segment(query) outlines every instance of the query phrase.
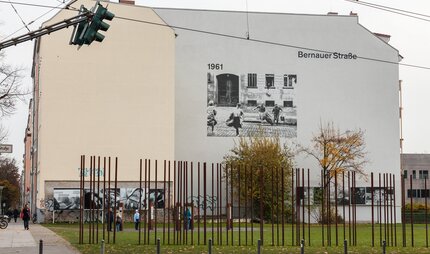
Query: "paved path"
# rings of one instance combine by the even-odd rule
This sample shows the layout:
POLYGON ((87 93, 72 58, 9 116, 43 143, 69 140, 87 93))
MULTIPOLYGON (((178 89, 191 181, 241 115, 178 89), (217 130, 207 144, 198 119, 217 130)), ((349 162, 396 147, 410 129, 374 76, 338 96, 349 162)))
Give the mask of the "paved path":
POLYGON ((16 223, 12 220, 6 229, 0 229, 0 253, 5 254, 13 253, 38 254, 39 252, 39 241, 43 239, 43 254, 76 254, 80 253, 66 241, 50 230, 38 224, 30 224, 30 230, 24 230, 22 221, 20 220, 16 223))

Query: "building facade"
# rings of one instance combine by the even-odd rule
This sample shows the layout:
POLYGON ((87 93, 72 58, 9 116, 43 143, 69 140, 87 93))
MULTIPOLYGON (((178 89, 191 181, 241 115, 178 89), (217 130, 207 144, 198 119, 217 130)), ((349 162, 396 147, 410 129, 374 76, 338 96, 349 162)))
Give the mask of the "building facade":
POLYGON ((403 154, 401 155, 403 174, 403 178, 405 189, 405 200, 407 204, 411 202, 425 204, 425 199, 429 197, 430 182, 428 181, 429 177, 430 165, 430 154, 403 154))
MULTIPOLYGON (((32 168, 34 181, 32 193, 36 193, 32 204, 34 209, 45 211, 48 203, 56 194, 73 195, 73 189, 79 187, 79 155, 118 156, 120 172, 119 179, 125 194, 137 184, 139 158, 190 161, 221 162, 238 140, 237 133, 225 124, 239 103, 244 115, 243 127, 239 131, 239 137, 252 136, 252 130, 260 129, 268 136, 278 135, 284 144, 310 147, 312 138, 322 123, 333 123, 340 131, 364 130, 368 162, 365 172, 398 174, 400 170, 398 68, 399 52, 387 43, 387 37, 374 34, 359 24, 357 16, 325 15, 308 15, 277 13, 253 13, 199 10, 157 9, 119 4, 109 4, 109 10, 116 15, 104 41, 77 49, 68 45, 71 29, 43 37, 36 42, 34 68, 34 103, 32 168), (207 109, 210 104, 217 112, 217 124, 212 132, 207 125, 207 109), (275 105, 281 108, 275 122, 275 105), (131 18, 142 22, 132 22, 123 18, 131 18)), ((302 154, 298 154, 295 159, 296 166, 319 171, 318 163, 302 154)), ((368 204, 364 203, 358 206, 359 221, 369 220, 368 204)), ((62 11, 46 24, 64 19, 69 13, 62 11)), ((356 186, 366 188, 371 185, 365 176, 356 186)), ((318 187, 319 180, 316 176, 311 184, 318 187)), ((89 6, 91 2, 81 1, 89 6)))

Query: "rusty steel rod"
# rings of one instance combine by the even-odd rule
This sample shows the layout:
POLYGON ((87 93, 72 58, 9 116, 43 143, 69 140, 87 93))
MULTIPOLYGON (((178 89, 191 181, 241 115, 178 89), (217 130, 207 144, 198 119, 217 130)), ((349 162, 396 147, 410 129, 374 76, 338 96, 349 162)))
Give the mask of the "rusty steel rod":
POLYGON ((141 218, 142 202, 142 193, 143 195, 142 186, 142 175, 143 163, 142 159, 140 159, 139 168, 139 194, 138 211, 140 216, 139 219, 138 231, 139 229, 138 236, 138 243, 140 246, 141 242, 141 222, 140 224, 141 218))
POLYGON ((413 207, 413 182, 412 175, 410 175, 410 212, 411 216, 410 218, 411 230, 411 246, 414 247, 414 224, 413 207))
POLYGON ((374 224, 374 176, 372 171, 371 173, 371 216, 372 234, 372 247, 374 247, 374 229, 375 231, 374 224))

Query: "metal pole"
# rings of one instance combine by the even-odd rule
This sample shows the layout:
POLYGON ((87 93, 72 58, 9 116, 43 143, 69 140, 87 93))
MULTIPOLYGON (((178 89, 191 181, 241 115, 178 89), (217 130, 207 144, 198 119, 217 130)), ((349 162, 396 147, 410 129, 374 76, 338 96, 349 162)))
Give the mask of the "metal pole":
POLYGON ((101 245, 100 254, 104 254, 105 252, 105 243, 103 238, 101 241, 101 245))
POLYGON ((212 252, 212 239, 209 239, 208 250, 208 254, 211 254, 212 252))
POLYGON ((386 254, 386 242, 387 241, 383 240, 382 245, 382 254, 386 254))
POLYGON ((372 247, 374 247, 374 184, 374 179, 373 172, 371 172, 371 214, 372 220, 371 218, 372 232, 372 247))
POLYGON ((300 246, 300 253, 303 254, 304 254, 304 239, 301 239, 300 246))
POLYGON ((414 223, 413 218, 414 220, 413 211, 413 186, 412 175, 410 175, 410 212, 411 216, 410 214, 411 233, 411 246, 414 247, 414 223))
POLYGON ((160 239, 158 238, 157 237, 156 242, 157 248, 156 246, 157 250, 156 248, 156 253, 159 254, 161 253, 160 243, 160 239))
POLYGON ((347 248, 348 248, 347 240, 345 238, 344 243, 344 254, 347 254, 348 252, 347 248))
POLYGON ((262 243, 260 239, 258 239, 257 244, 257 253, 260 254, 261 254, 261 244, 262 246, 261 242, 262 243))
POLYGON ((39 254, 43 254, 43 240, 40 240, 39 243, 39 254))

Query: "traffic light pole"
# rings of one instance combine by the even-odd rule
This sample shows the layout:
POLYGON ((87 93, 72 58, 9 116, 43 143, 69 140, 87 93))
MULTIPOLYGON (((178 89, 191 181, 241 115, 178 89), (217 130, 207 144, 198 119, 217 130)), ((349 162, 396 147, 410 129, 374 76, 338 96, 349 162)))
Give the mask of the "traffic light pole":
POLYGON ((48 26, 42 28, 14 38, 1 42, 0 43, 0 50, 12 46, 31 40, 35 39, 47 34, 61 30, 70 26, 76 25, 84 21, 88 21, 95 15, 91 12, 87 12, 76 16, 48 26))

